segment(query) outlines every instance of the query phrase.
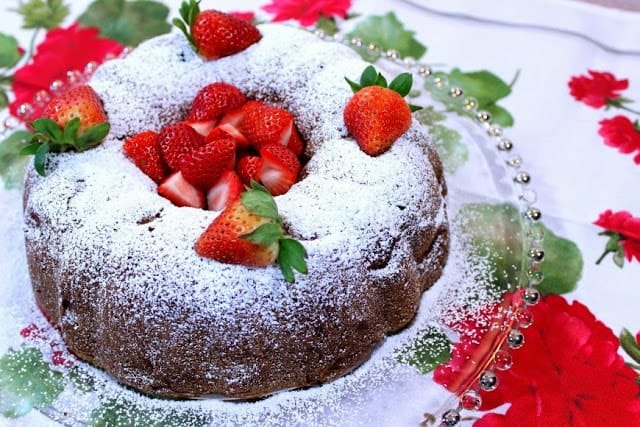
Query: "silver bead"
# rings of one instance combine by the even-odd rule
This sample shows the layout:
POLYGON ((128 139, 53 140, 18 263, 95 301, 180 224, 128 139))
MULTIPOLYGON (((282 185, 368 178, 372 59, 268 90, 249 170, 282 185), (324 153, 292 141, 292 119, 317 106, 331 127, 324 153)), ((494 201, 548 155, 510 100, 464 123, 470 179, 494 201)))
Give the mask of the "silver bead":
POLYGON ((17 115, 20 119, 24 120, 28 120, 33 113, 34 109, 32 105, 28 103, 24 103, 20 105, 19 105, 17 109, 17 115))
POLYGON ((512 329, 509 333, 507 339, 508 346, 512 349, 517 349, 521 348, 524 344, 524 335, 520 331, 516 329, 512 329))
POLYGON ((515 182, 522 184, 526 184, 530 183, 531 179, 530 175, 526 172, 520 172, 514 177, 515 182))
POLYGON ((421 65, 418 69, 418 74, 423 77, 427 77, 431 75, 433 71, 432 70, 430 66, 426 65, 421 65))
POLYGON ((544 279, 544 275, 539 266, 532 266, 527 272, 528 281, 529 285, 536 286, 534 285, 539 285, 544 279))
POLYGON ((498 137, 502 135, 503 131, 502 127, 496 124, 492 124, 494 125, 491 125, 487 132, 488 134, 489 135, 493 137, 498 137))
POLYGON ((479 382, 480 388, 485 391, 492 391, 496 389, 498 385, 498 379, 495 373, 491 371, 484 371, 480 377, 479 382))
POLYGON ((389 58, 394 59, 394 60, 400 58, 400 53, 395 49, 391 49, 386 52, 386 56, 389 58))
POLYGON ((479 410, 482 403, 482 399, 478 392, 474 390, 469 390, 462 395, 460 399, 460 406, 464 409, 468 410, 475 411, 479 410))
POLYGON ((314 33, 318 38, 323 39, 326 37, 326 32, 324 30, 320 29, 316 29, 314 32, 314 33))
POLYGON ((451 427, 455 426, 461 421, 461 417, 458 411, 454 410, 455 409, 450 409, 443 414, 441 419, 442 423, 441 425, 447 427, 451 427))
POLYGON ((368 52, 374 55, 380 55, 381 51, 380 47, 373 43, 370 43, 367 47, 368 52))
POLYGON ((54 80, 50 85, 49 89, 51 93, 55 96, 59 95, 60 94, 64 91, 65 87, 65 83, 61 80, 54 80))
POLYGON ((519 327, 523 328, 527 328, 533 324, 533 319, 534 321, 533 315, 530 310, 526 309, 521 309, 517 314, 516 318, 517 318, 518 323, 519 327))
POLYGON ((99 66, 98 62, 94 61, 91 61, 85 65, 84 72, 84 73, 86 77, 90 77, 95 71, 98 67, 99 66))
POLYGON ((48 92, 44 90, 40 90, 35 94, 34 99, 35 104, 39 106, 43 106, 47 104, 50 100, 51 98, 48 92))
POLYGON ((537 200, 537 194, 534 190, 530 189, 523 189, 521 193, 518 195, 518 199, 528 205, 530 205, 536 202, 537 200))
POLYGON ((462 105, 464 110, 469 112, 474 111, 478 108, 479 103, 478 103, 477 99, 470 97, 466 97, 468 98, 465 98, 462 105))
POLYGON ((448 96, 454 99, 460 98, 464 94, 463 90, 459 87, 452 87, 449 89, 448 96))
POLYGON ((545 254, 543 250, 534 248, 531 248, 528 253, 529 258, 533 261, 538 263, 543 261, 544 260, 544 256, 545 254))
POLYGON ((476 119, 482 123, 487 123, 491 121, 491 117, 492 118, 490 113, 486 111, 478 111, 476 114, 476 119))
POLYGON ((80 84, 84 82, 84 76, 80 71, 76 70, 70 70, 72 71, 67 71, 66 75, 67 81, 68 82, 70 86, 74 86, 80 84))
POLYGON ((410 56, 408 56, 404 58, 403 61, 406 67, 411 68, 415 66, 416 64, 416 59, 410 56))
POLYGON ((20 124, 20 123, 16 118, 12 116, 9 116, 4 119, 3 124, 3 131, 6 131, 11 130, 17 128, 20 124))
POLYGON ((525 213, 525 217, 533 221, 537 221, 540 220, 542 215, 541 211, 537 208, 533 207, 529 207, 526 211, 525 213))
POLYGON ((533 288, 526 288, 523 293, 523 299, 527 305, 535 305, 539 302, 541 298, 541 294, 540 293, 537 289, 533 288))
POLYGON ((341 33, 337 33, 333 35, 333 40, 339 43, 345 42, 344 41, 344 35, 341 33))
POLYGON ((509 166, 517 169, 518 168, 522 165, 522 159, 518 156, 516 156, 506 161, 506 164, 509 166))
POLYGON ((512 141, 506 138, 501 138, 498 144, 498 149, 501 151, 509 151, 513 149, 513 145, 512 141))
POLYGON ((433 84, 436 88, 441 89, 445 88, 448 84, 448 80, 445 76, 441 75, 437 75, 433 77, 433 84))
POLYGON ((505 371, 509 369, 513 366, 513 360, 511 355, 508 351, 504 350, 500 350, 494 355, 494 360, 495 368, 502 371, 505 371))
POLYGON ((362 39, 358 38, 354 38, 352 39, 351 40, 351 44, 357 47, 361 47, 363 44, 363 43, 362 39))

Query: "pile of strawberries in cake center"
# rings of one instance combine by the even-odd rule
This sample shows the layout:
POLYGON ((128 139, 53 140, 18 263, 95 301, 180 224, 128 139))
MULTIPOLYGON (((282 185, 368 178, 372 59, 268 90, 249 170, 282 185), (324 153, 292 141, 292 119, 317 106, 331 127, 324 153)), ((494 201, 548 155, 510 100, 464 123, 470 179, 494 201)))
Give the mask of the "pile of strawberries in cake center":
POLYGON ((283 109, 253 100, 248 100, 238 88, 223 82, 217 82, 205 86, 196 94, 185 120, 166 125, 159 132, 145 131, 135 135, 124 142, 124 152, 141 170, 158 184, 158 193, 176 205, 220 211, 237 199, 251 181, 259 182, 274 196, 286 193, 297 180, 301 166, 299 158, 304 149, 304 144, 295 126, 292 114, 283 109))

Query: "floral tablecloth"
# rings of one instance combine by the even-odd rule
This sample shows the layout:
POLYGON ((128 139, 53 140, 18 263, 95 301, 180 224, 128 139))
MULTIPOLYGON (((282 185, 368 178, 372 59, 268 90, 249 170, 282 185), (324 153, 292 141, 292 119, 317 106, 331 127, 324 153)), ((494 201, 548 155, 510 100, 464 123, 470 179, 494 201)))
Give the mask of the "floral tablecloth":
MULTIPOLYGON (((306 0, 241 1, 203 2, 202 6, 237 12, 244 19, 297 21, 302 25, 332 32, 338 29, 429 65, 473 97, 509 137, 522 159, 520 169, 530 175, 542 221, 551 238, 545 239, 543 299, 531 308, 536 322, 524 331, 526 347, 513 355, 513 368, 499 373, 499 388, 481 392, 482 410, 463 413, 466 423, 482 426, 640 425, 640 316, 637 309, 640 292, 640 198, 634 184, 640 173, 640 101, 640 14, 569 1, 554 0, 514 2, 439 2, 427 0, 393 1, 306 0)), ((89 1, 68 2, 69 14, 61 1, 21 1, 24 20, 12 10, 18 3, 1 1, 0 58, 0 86, 13 115, 22 119, 38 112, 19 108, 69 71, 120 52, 123 45, 135 45, 147 37, 170 30, 165 15, 176 16, 180 2, 165 1, 168 11, 156 4, 137 8, 130 2, 96 1, 86 12, 89 1), (109 40, 97 39, 98 30, 81 29, 74 23, 79 16, 82 26, 97 25, 109 40), (23 22, 39 29, 30 47, 32 31, 20 28, 23 22), (116 12, 105 10, 108 3, 120 5, 116 12), (142 25, 133 25, 141 14, 146 14, 142 25), (30 62, 23 59, 35 53, 30 62)), ((47 397, 18 400, 7 386, 13 360, 5 354, 0 360, 0 425, 48 425, 40 413, 29 409, 47 406, 47 397)), ((465 151, 454 131, 443 126, 435 113, 423 119, 435 129, 432 134, 450 174, 465 163, 465 151)), ((452 357, 435 370, 433 380, 451 388, 458 368, 473 346, 463 339, 452 346, 452 357)), ((15 185, 24 162, 15 164, 11 144, 19 144, 22 135, 5 133, 0 171, 9 186, 15 185)), ((38 332, 25 329, 26 338, 38 332)))

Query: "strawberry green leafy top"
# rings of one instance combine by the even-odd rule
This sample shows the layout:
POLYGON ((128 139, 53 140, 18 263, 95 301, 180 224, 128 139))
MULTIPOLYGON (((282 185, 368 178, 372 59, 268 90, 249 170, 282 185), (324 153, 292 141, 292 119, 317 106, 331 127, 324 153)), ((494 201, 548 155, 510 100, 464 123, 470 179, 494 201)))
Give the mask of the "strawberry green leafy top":
POLYGON ((286 281, 291 283, 295 281, 293 269, 305 275, 308 271, 305 259, 307 255, 305 249, 301 243, 285 234, 282 224, 282 220, 280 216, 274 199, 265 187, 252 180, 250 188, 241 195, 241 203, 250 211, 255 214, 275 220, 271 222, 263 224, 250 233, 239 237, 249 240, 254 243, 268 246, 277 242, 279 246, 277 261, 284 277, 286 281))

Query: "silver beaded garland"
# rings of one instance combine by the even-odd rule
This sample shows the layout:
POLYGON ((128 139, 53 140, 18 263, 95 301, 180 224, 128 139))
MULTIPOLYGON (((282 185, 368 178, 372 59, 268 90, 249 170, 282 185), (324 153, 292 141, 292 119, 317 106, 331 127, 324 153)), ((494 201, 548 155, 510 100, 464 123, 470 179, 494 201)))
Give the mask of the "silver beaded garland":
POLYGON ((530 249, 528 254, 529 258, 535 262, 542 262, 544 259, 544 251, 540 249, 533 248, 531 249, 530 249))

